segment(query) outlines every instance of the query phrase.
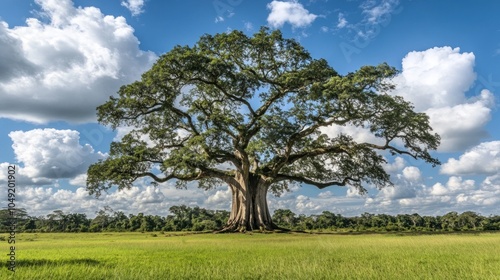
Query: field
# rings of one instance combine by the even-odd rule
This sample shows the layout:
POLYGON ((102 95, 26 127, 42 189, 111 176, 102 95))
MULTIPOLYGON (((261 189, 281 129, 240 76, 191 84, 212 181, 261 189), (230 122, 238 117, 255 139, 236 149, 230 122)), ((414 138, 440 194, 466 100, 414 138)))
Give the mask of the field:
POLYGON ((16 248, 17 263, 15 277, 5 266, 10 248, 6 241, 0 242, 3 256, 0 279, 65 279, 247 279, 500 279, 500 234, 484 233, 478 234, 414 235, 379 234, 352 235, 322 234, 213 234, 178 235, 155 233, 48 233, 44 234, 18 234, 16 248))

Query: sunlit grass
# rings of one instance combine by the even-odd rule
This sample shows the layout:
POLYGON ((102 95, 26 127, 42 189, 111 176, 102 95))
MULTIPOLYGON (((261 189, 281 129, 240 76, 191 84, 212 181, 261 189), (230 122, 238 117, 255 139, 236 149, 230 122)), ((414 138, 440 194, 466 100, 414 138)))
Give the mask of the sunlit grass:
MULTIPOLYGON (((17 253, 17 271, 14 278, 4 264, 0 273, 0 279, 195 279, 500 279, 500 234, 426 235, 407 236, 389 235, 324 235, 302 234, 203 234, 179 236, 167 236, 158 232, 156 238, 150 233, 85 233, 71 234, 56 233, 52 234, 18 234, 17 253)), ((3 256, 7 261, 8 245, 6 241, 3 256)))

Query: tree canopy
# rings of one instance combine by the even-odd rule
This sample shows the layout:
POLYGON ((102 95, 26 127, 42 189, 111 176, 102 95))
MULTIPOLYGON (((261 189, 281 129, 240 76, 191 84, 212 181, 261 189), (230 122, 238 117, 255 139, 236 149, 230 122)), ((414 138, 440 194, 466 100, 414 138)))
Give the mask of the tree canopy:
POLYGON ((240 229, 273 228, 265 197, 268 190, 278 194, 286 190, 290 183, 303 183, 322 188, 333 186, 352 186, 364 194, 367 184, 381 188, 391 184, 390 177, 383 167, 386 161, 380 151, 410 156, 435 165, 440 162, 428 152, 439 147, 439 135, 432 133, 427 114, 415 112, 413 106, 401 97, 388 94, 394 88, 390 80, 397 71, 386 64, 362 67, 357 71, 340 76, 324 59, 314 59, 296 40, 283 38, 281 32, 263 28, 251 37, 240 31, 204 36, 193 46, 177 46, 159 58, 150 70, 143 74, 141 80, 121 87, 118 93, 98 108, 98 121, 115 129, 122 126, 130 127, 131 131, 120 140, 111 144, 109 158, 89 166, 87 184, 88 193, 98 196, 110 187, 129 188, 139 178, 148 177, 156 184, 172 180, 180 187, 185 187, 188 181, 197 181, 200 188, 209 189, 225 183, 233 190, 232 214, 228 222, 240 229), (332 125, 364 127, 380 140, 375 142, 359 142, 350 135, 342 133, 330 138, 322 130, 332 125))

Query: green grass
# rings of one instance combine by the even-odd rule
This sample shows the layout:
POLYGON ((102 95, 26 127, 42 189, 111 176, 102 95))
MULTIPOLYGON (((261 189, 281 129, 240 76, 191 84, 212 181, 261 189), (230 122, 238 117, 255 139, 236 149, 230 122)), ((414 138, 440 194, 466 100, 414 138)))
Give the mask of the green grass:
POLYGON ((150 233, 49 233, 43 234, 18 234, 16 248, 17 264, 15 276, 5 266, 9 246, 6 241, 1 242, 0 250, 3 264, 0 271, 0 279, 66 279, 266 279, 500 279, 500 234, 463 234, 399 236, 392 234, 348 235, 283 234, 203 234, 179 236, 168 236, 158 233, 156 238, 150 233))

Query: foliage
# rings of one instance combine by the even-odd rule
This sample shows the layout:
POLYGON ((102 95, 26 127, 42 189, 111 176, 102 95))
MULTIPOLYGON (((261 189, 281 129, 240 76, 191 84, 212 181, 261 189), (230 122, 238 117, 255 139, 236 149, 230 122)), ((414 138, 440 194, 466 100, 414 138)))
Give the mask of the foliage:
MULTIPOLYGON (((197 207, 192 208, 184 205, 170 207, 170 215, 163 217, 156 215, 146 215, 142 213, 126 215, 122 212, 106 208, 97 212, 95 218, 87 218, 86 214, 73 213, 65 214, 62 210, 57 210, 47 216, 33 217, 29 216, 24 212, 25 218, 18 221, 18 232, 120 232, 133 231, 142 232, 165 231, 169 232, 178 231, 212 231, 220 228, 226 223, 230 212, 222 210, 209 210, 197 207)), ((342 232, 393 231, 435 232, 452 231, 489 231, 500 230, 500 216, 483 216, 471 211, 467 211, 460 214, 456 212, 451 212, 441 216, 421 216, 417 214, 399 214, 394 216, 385 214, 373 214, 367 213, 354 217, 347 217, 327 211, 320 214, 307 216, 302 214, 297 215, 288 209, 277 209, 272 217, 276 224, 284 228, 306 231, 338 231, 342 232)), ((0 210, 0 232, 7 232, 7 220, 5 216, 7 210, 0 210)))
MULTIPOLYGON (((367 66, 346 75, 340 75, 323 59, 315 59, 295 40, 283 38, 281 32, 263 28, 250 38, 240 31, 204 36, 193 46, 177 46, 162 56, 140 80, 120 88, 117 96, 110 97, 109 101, 98 107, 98 121, 113 128, 124 126, 132 129, 122 140, 111 144, 109 158, 89 166, 87 188, 90 194, 99 195, 113 186, 128 188, 139 178, 149 178, 156 184, 172 180, 180 187, 185 187, 187 182, 196 180, 202 189, 214 188, 224 182, 232 186, 245 183, 267 188, 276 194, 286 191, 289 183, 305 183, 321 188, 332 186, 354 186, 360 192, 366 192, 364 185, 371 184, 380 188, 391 184, 389 176, 382 167, 386 160, 378 151, 407 155, 435 165, 440 163, 428 153, 439 146, 440 137, 432 132, 427 114, 413 112, 413 106, 402 99, 388 94, 393 87, 389 82, 397 71, 386 64, 367 66), (350 125, 369 129, 380 141, 375 143, 355 141, 351 135, 340 134, 332 138, 326 136, 321 129, 332 125, 343 126, 350 125)), ((245 185, 235 189, 247 189, 245 185)))

